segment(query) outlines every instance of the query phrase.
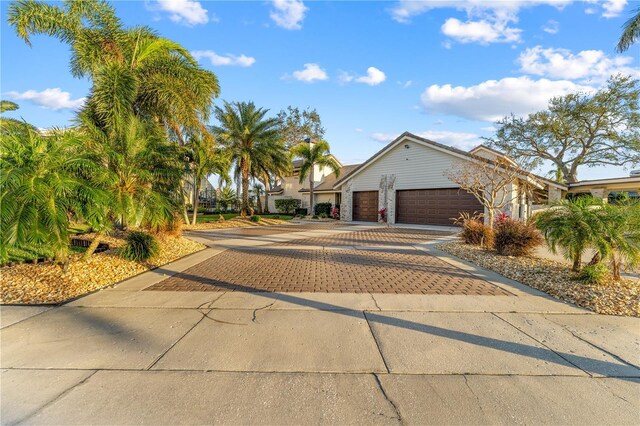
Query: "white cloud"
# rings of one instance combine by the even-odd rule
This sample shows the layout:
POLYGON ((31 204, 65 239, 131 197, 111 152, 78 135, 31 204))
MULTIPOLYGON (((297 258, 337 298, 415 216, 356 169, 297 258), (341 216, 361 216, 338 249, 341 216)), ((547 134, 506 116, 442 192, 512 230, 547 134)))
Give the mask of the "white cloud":
POLYGON ((481 44, 498 43, 498 42, 511 43, 520 41, 521 29, 510 27, 508 25, 510 20, 489 20, 469 21, 463 22, 455 18, 448 18, 441 27, 442 33, 462 43, 466 43, 477 42, 481 44))
MULTIPOLYGON (((418 136, 424 138, 449 146, 464 150, 468 150, 476 146, 482 142, 478 134, 441 130, 436 131, 426 131, 415 133, 418 136)), ((368 136, 372 139, 382 143, 388 143, 397 138, 401 134, 383 133, 373 133, 368 136)))
POLYGON ((374 67, 369 67, 367 70, 367 75, 365 76, 358 77, 354 80, 357 82, 367 84, 373 86, 380 84, 386 80, 386 76, 384 72, 374 67))
MULTIPOLYGON (((612 18, 620 16, 620 15, 625 8, 628 2, 627 0, 586 0, 586 3, 596 4, 602 8, 602 16, 606 18, 612 18)), ((585 13, 589 14, 593 14, 597 13, 597 8, 591 7, 587 9, 586 8, 585 13)))
POLYGON ((386 77, 385 73, 378 69, 374 67, 369 67, 367 70, 367 75, 362 76, 358 76, 345 72, 344 71, 340 73, 338 78, 340 82, 345 84, 347 83, 354 82, 366 84, 373 86, 378 85, 385 81, 386 77))
POLYGON ((298 30, 302 28, 302 22, 308 9, 301 0, 273 0, 272 4, 273 8, 270 14, 271 19, 280 27, 290 30, 298 30))
POLYGON ((629 56, 618 56, 611 58, 602 51, 598 50, 586 50, 573 54, 569 49, 543 48, 539 46, 527 49, 521 53, 517 61, 520 65, 522 71, 528 74, 571 80, 590 78, 597 80, 606 80, 610 75, 618 73, 640 76, 640 71, 635 67, 629 66, 635 60, 629 56))
POLYGON ((10 91, 5 94, 12 99, 19 100, 26 100, 31 102, 44 108, 55 110, 61 110, 65 109, 76 110, 80 108, 85 103, 86 98, 71 99, 71 94, 58 88, 49 88, 42 91, 28 90, 24 92, 10 91))
POLYGON ((171 21, 181 24, 192 26, 200 24, 205 24, 209 22, 208 11, 204 8, 200 2, 192 0, 157 0, 156 2, 159 10, 170 13, 169 17, 171 21))
MULTIPOLYGON (((326 80, 329 78, 325 70, 322 69, 318 64, 314 63, 306 63, 303 70, 297 70, 292 73, 292 77, 297 80, 307 82, 312 82, 318 80, 326 80)), ((291 78, 286 75, 282 78, 291 78)))
POLYGON ((546 79, 533 80, 527 76, 515 78, 504 78, 500 80, 489 80, 472 86, 432 85, 423 92, 421 99, 424 109, 429 112, 449 114, 473 120, 494 121, 512 113, 516 115, 523 115, 547 108, 550 97, 564 95, 572 92, 593 90, 588 86, 583 86, 567 80, 560 80, 554 81, 546 79))
POLYGON ((205 58, 209 59, 212 65, 217 66, 235 66, 248 67, 252 66, 256 62, 255 58, 248 56, 243 54, 239 55, 228 54, 224 55, 219 55, 214 52, 210 50, 205 50, 201 51, 192 51, 191 53, 194 58, 199 59, 205 58))
MULTIPOLYGON (((467 18, 466 22, 456 18, 448 18, 441 27, 442 32, 453 39, 463 43, 477 42, 482 44, 497 43, 512 43, 520 41, 521 29, 510 25, 518 21, 518 12, 523 8, 545 5, 549 5, 560 9, 569 4, 572 0, 517 0, 503 1, 481 0, 450 0, 424 1, 400 0, 391 11, 392 19, 402 23, 408 23, 413 17, 435 9, 453 9, 466 12, 467 18)), ((450 42, 442 45, 447 49, 451 47, 450 42)))
POLYGON ((554 20, 549 20, 545 26, 543 26, 543 31, 548 33, 551 34, 557 34, 559 31, 559 22, 554 20))
POLYGON ((492 126, 488 126, 486 127, 482 127, 481 130, 487 132, 494 132, 498 129, 496 127, 492 126))
POLYGON ((399 0, 391 11, 392 18, 397 21, 403 23, 410 22, 411 18, 435 9, 448 8, 465 11, 470 15, 476 15, 488 11, 494 14, 503 13, 517 14, 520 9, 528 7, 533 7, 543 5, 549 5, 558 8, 562 8, 573 1, 569 0, 511 0, 507 1, 477 0, 443 0, 429 1, 399 0))

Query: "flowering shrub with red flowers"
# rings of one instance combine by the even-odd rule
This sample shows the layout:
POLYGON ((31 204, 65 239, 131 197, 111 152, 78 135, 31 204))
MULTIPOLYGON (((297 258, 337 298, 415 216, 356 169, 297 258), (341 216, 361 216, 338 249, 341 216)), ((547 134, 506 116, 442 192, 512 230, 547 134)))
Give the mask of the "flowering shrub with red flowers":
POLYGON ((379 213, 380 219, 381 220, 385 222, 387 221, 387 209, 385 208, 381 208, 383 209, 380 209, 378 213, 379 213))

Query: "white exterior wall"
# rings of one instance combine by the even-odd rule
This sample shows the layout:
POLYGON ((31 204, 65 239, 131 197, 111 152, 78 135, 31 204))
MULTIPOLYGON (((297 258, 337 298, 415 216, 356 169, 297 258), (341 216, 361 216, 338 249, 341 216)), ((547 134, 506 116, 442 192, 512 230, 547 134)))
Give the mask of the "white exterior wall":
POLYGON ((366 191, 379 190, 382 175, 396 175, 395 190, 412 189, 445 188, 455 188, 459 186, 445 177, 445 172, 451 169, 454 163, 465 160, 459 159, 454 156, 414 142, 406 141, 398 145, 371 164, 351 179, 353 182, 352 191, 366 191), (405 149, 405 145, 409 145, 409 149, 405 149))
MULTIPOLYGON (((278 211, 275 206, 275 201, 278 199, 300 199, 302 208, 309 208, 309 195, 304 193, 298 192, 303 188, 308 188, 309 184, 308 176, 302 184, 299 181, 299 175, 284 177, 281 184, 283 191, 281 195, 269 195, 269 211, 274 212, 278 211)), ((318 184, 328 175, 333 172, 327 167, 320 167, 316 164, 314 167, 314 183, 318 184)), ((332 195, 331 201, 333 204, 333 193, 332 195)), ((318 199, 316 195, 316 203, 318 199)))

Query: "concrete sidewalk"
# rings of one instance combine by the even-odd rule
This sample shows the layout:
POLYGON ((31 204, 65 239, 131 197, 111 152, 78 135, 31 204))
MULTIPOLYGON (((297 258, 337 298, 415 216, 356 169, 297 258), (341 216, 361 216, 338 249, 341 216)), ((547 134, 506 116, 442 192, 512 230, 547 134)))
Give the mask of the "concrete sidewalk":
MULTIPOLYGON (((1 307, 1 424, 364 424, 640 424, 640 319, 597 315, 556 300, 544 294, 435 250, 429 242, 415 247, 508 291, 512 296, 437 295, 348 293, 192 292, 148 291, 143 289, 222 252, 227 246, 248 247, 295 239, 300 235, 281 234, 236 240, 207 239, 210 249, 57 308, 1 307)), ((309 231, 313 236, 328 235, 329 231, 309 231)))

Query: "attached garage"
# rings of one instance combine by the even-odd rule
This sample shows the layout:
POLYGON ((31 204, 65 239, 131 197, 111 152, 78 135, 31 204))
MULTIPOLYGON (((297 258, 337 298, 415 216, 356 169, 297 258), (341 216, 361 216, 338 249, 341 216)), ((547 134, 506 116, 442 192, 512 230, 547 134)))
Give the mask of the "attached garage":
POLYGON ((449 188, 443 189, 430 189, 398 190, 396 193, 396 223, 451 226, 453 223, 453 219, 457 218, 462 212, 466 212, 470 214, 480 213, 484 212, 484 208, 474 196, 462 190, 449 188))
POLYGON ((356 221, 377 222, 378 218, 378 191, 359 191, 353 193, 353 208, 352 212, 353 220, 356 221))

